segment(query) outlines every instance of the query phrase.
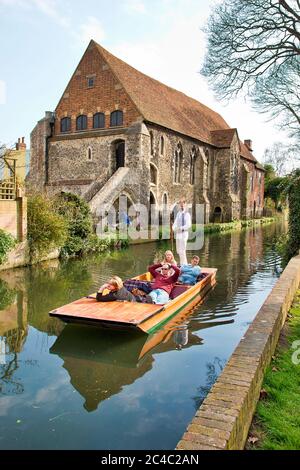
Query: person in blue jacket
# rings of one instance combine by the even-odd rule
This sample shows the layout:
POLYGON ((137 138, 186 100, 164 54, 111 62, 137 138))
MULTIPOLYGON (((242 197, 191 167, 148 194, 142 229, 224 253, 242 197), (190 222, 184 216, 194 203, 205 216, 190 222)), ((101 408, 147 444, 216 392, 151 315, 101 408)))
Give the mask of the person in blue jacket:
POLYGON ((193 285, 197 282, 197 277, 200 275, 201 271, 199 264, 200 258, 196 255, 194 255, 191 260, 191 263, 180 266, 180 271, 181 273, 178 279, 179 282, 184 284, 193 285))

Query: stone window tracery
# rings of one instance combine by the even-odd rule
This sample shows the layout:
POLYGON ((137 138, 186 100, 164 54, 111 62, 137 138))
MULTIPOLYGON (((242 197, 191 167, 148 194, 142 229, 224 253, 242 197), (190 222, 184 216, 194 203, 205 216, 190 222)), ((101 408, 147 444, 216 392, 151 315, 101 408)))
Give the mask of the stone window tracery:
POLYGON ((173 174, 173 179, 174 183, 180 183, 182 180, 182 176, 183 156, 183 152, 181 144, 179 143, 176 148, 175 151, 174 155, 173 174))

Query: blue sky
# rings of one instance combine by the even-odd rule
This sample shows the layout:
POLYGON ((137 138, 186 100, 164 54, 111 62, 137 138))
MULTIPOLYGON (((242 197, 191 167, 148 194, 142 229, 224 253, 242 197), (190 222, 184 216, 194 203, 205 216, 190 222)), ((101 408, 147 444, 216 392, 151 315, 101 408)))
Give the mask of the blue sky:
POLYGON ((109 2, 105 0, 0 0, 0 142, 12 145, 19 137, 24 136, 28 145, 30 133, 37 121, 43 117, 46 110, 54 110, 61 95, 90 40, 94 39, 111 52, 143 72, 193 97, 222 114, 232 128, 237 126, 241 140, 252 139, 256 158, 261 159, 264 149, 280 138, 280 134, 271 123, 266 123, 264 117, 251 111, 250 107, 241 99, 227 106, 216 102, 204 79, 198 74, 205 51, 205 37, 200 28, 205 24, 214 1, 206 0, 113 0, 109 2))

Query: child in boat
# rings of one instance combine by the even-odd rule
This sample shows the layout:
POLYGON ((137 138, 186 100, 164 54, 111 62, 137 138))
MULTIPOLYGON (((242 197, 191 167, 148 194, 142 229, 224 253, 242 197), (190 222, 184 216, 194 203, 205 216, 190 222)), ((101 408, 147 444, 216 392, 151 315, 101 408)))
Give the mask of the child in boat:
POLYGON ((180 268, 180 275, 178 279, 178 282, 185 284, 192 285, 196 284, 197 280, 197 278, 200 274, 201 273, 201 269, 199 265, 200 260, 198 256, 194 255, 191 260, 191 264, 182 265, 180 268))
POLYGON ((102 285, 99 289, 96 296, 96 300, 100 302, 106 302, 119 300, 120 301, 128 301, 135 302, 136 300, 135 296, 130 292, 123 286, 123 282, 121 278, 117 276, 113 276, 109 281, 102 285), (103 295, 103 290, 109 290, 108 294, 103 295))
POLYGON ((168 263, 159 263, 148 267, 149 272, 150 272, 154 279, 152 286, 152 290, 149 294, 155 304, 164 304, 168 302, 171 291, 178 278, 180 273, 180 269, 176 265, 172 265, 168 263), (158 268, 161 268, 160 272, 157 271, 158 268), (172 274, 172 270, 175 272, 172 274))

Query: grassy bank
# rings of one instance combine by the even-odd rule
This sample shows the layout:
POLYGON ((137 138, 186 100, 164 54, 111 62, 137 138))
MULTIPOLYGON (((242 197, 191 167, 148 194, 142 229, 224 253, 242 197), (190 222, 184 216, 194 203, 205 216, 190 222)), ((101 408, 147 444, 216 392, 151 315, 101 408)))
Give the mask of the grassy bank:
MULTIPOLYGON (((222 233, 231 231, 240 230, 244 228, 262 225, 272 223, 278 218, 276 217, 266 217, 258 219, 250 219, 246 220, 236 221, 225 223, 211 223, 203 225, 199 225, 193 224, 192 229, 194 231, 200 231, 204 226, 204 233, 207 234, 218 233, 222 233)), ((159 240, 166 240, 170 239, 170 226, 164 226, 159 228, 159 240)), ((149 239, 143 239, 129 240, 129 244, 132 245, 144 243, 148 243, 157 240, 150 238, 150 228, 149 231, 149 239)))
POLYGON ((282 450, 300 450, 300 396, 299 392, 300 378, 300 290, 298 290, 287 321, 283 329, 277 349, 273 360, 266 373, 260 399, 248 438, 247 449, 282 450))
POLYGON ((234 230, 239 230, 246 227, 250 227, 255 226, 271 223, 277 219, 274 217, 265 217, 258 219, 251 219, 236 221, 225 223, 211 223, 204 225, 204 233, 217 233, 234 230))

